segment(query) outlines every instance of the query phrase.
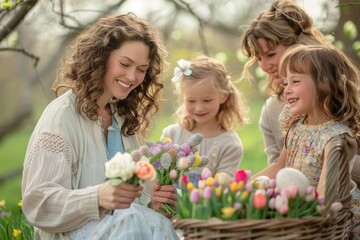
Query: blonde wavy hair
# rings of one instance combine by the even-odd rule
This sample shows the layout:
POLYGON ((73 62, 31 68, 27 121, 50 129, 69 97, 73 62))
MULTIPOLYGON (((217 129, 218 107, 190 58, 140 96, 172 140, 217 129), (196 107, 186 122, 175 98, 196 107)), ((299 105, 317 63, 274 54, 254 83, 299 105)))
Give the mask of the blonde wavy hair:
MULTIPOLYGON (((313 26, 313 22, 310 16, 295 2, 291 0, 275 0, 268 10, 260 13, 256 19, 252 21, 250 25, 242 35, 240 41, 240 47, 243 53, 251 59, 245 64, 242 74, 242 77, 249 80, 253 78, 250 69, 257 61, 257 57, 261 52, 261 47, 258 41, 259 38, 263 38, 266 42, 269 49, 274 49, 279 43, 287 47, 296 44, 322 44, 331 43, 333 39, 331 36, 325 36, 313 26)), ((283 86, 281 86, 269 76, 267 78, 266 92, 271 96, 276 96, 281 97, 283 90, 283 86)))
POLYGON ((243 125, 248 122, 247 115, 247 111, 243 100, 242 95, 231 81, 231 78, 224 65, 216 59, 201 55, 191 61, 190 69, 192 70, 191 76, 182 76, 176 84, 176 92, 179 97, 180 105, 176 112, 178 116, 178 121, 181 126, 191 132, 195 128, 196 124, 195 120, 189 116, 184 107, 183 99, 184 89, 205 82, 207 82, 212 85, 215 89, 219 91, 219 94, 224 94, 228 96, 225 102, 221 104, 218 112, 216 116, 218 122, 222 129, 229 130, 243 125))
POLYGON ((286 79, 287 71, 293 73, 310 74, 315 86, 315 96, 314 103, 318 103, 315 107, 320 111, 327 115, 327 117, 335 121, 344 123, 352 129, 359 144, 360 136, 360 74, 359 70, 349 59, 344 53, 332 46, 312 45, 299 45, 290 48, 285 52, 280 62, 279 69, 279 75, 286 79))
POLYGON ((130 92, 126 99, 120 100, 115 103, 116 112, 125 120, 121 128, 121 133, 127 136, 139 133, 144 137, 150 122, 150 117, 159 110, 161 90, 164 88, 161 79, 165 62, 166 52, 159 37, 159 34, 155 28, 144 20, 132 13, 128 13, 117 16, 110 16, 99 19, 96 23, 86 30, 76 38, 71 47, 72 53, 69 59, 65 59, 63 69, 60 70, 58 77, 53 86, 56 96, 58 96, 67 90, 72 89, 76 96, 76 107, 79 114, 92 120, 97 120, 99 107, 96 100, 104 93, 103 81, 106 69, 106 63, 112 51, 119 48, 127 41, 141 41, 149 47, 150 53, 149 67, 147 70, 144 80, 140 85, 130 92))

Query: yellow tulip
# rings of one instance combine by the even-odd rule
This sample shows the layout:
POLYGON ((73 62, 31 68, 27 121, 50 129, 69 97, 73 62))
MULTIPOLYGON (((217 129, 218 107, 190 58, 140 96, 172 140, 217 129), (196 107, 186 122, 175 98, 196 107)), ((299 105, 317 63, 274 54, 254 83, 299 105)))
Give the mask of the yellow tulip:
POLYGON ((225 207, 221 209, 223 215, 221 216, 224 218, 228 218, 232 217, 233 213, 235 212, 235 208, 231 207, 225 207))
POLYGON ((212 186, 213 184, 213 179, 214 181, 213 177, 208 177, 205 182, 206 186, 212 186))
POLYGON ((241 197, 242 200, 246 200, 249 196, 249 193, 247 191, 243 191, 245 192, 242 192, 241 197))
POLYGON ((186 186, 189 192, 190 191, 191 192, 194 188, 194 184, 192 182, 188 182, 186 186))
POLYGON ((236 192, 238 188, 238 184, 236 182, 232 182, 230 185, 230 189, 232 192, 236 192))
POLYGON ((215 195, 218 197, 220 197, 222 193, 222 189, 220 185, 219 187, 216 187, 215 191, 215 195))

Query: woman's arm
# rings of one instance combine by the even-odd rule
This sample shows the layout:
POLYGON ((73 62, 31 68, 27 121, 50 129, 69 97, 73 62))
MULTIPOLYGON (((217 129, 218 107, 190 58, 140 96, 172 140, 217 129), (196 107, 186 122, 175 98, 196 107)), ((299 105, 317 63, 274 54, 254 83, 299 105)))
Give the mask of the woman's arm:
MULTIPOLYGON (((78 190, 72 190, 71 181, 72 170, 66 153, 61 150, 63 148, 54 149, 42 141, 51 139, 41 139, 42 146, 38 142, 31 146, 27 155, 24 166, 22 185, 22 197, 23 203, 22 208, 26 217, 31 224, 47 232, 56 233, 70 231, 83 225, 91 219, 99 219, 98 198, 98 186, 94 186, 78 190)), ((59 146, 63 146, 58 141, 59 146)))
MULTIPOLYGON (((281 150, 279 146, 276 138, 279 138, 283 143, 283 136, 282 132, 274 132, 274 128, 273 130, 271 126, 271 121, 268 116, 269 114, 264 106, 262 109, 259 121, 259 125, 261 132, 265 148, 264 150, 267 156, 267 160, 268 164, 270 164, 274 163, 278 160, 281 150)), ((276 118, 274 118, 275 124, 280 124, 276 118)))

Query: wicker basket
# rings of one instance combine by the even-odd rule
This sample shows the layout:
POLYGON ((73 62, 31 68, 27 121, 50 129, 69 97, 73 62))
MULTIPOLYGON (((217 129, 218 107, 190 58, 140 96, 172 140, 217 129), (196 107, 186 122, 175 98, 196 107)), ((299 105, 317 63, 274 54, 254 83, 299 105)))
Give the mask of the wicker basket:
POLYGON ((283 240, 287 239, 291 240, 310 239, 334 240, 347 238, 347 230, 351 216, 352 218, 351 206, 350 183, 349 162, 355 154, 356 143, 354 139, 346 136, 345 134, 332 139, 330 143, 331 150, 327 159, 328 168, 325 198, 325 214, 322 216, 305 217, 298 219, 275 219, 251 220, 223 221, 219 219, 202 220, 192 219, 177 219, 172 222, 175 229, 180 229, 184 238, 189 239, 266 239, 283 240), (340 201, 343 205, 343 209, 335 214, 330 214, 330 210, 331 204, 336 201, 340 201))

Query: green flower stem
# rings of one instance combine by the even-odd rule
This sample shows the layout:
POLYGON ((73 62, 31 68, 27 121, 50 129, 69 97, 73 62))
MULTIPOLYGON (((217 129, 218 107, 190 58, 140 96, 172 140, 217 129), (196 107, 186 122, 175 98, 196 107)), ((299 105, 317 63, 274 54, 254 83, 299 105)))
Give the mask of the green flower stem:
POLYGON ((253 203, 254 193, 251 193, 248 199, 247 207, 246 218, 247 219, 252 219, 253 208, 252 201, 253 203))
POLYGON ((300 208, 299 210, 300 206, 300 199, 301 201, 300 197, 301 198, 299 194, 300 193, 297 193, 295 199, 295 217, 298 218, 300 217, 300 210, 299 212, 300 208))
POLYGON ((192 211, 191 218, 197 219, 195 218, 197 218, 196 214, 197 204, 193 204, 192 207, 192 211))
POLYGON ((221 212, 222 206, 220 202, 220 198, 215 196, 215 192, 213 192, 213 197, 211 199, 212 204, 213 208, 212 206, 212 211, 215 217, 221 218, 221 212))
POLYGON ((159 210, 159 211, 165 213, 169 218, 170 216, 170 218, 175 216, 176 214, 176 210, 174 209, 169 205, 165 203, 164 203, 160 209, 159 210))

